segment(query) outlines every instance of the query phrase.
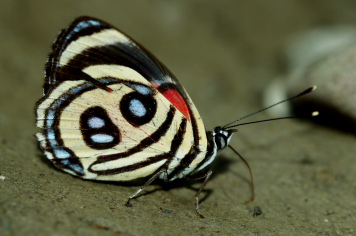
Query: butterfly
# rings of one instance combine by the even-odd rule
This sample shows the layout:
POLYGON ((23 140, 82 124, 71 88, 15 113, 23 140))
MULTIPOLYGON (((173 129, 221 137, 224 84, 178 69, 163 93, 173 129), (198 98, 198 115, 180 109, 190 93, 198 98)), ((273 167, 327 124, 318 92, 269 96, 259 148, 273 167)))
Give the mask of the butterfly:
POLYGON ((115 27, 99 19, 84 16, 78 18, 66 29, 62 30, 54 43, 45 68, 45 81, 43 89, 43 97, 36 103, 37 127, 44 129, 36 135, 46 157, 59 169, 84 179, 125 182, 146 179, 145 184, 127 200, 126 206, 131 206, 131 199, 135 198, 143 189, 156 179, 167 181, 183 178, 200 178, 205 179, 196 195, 196 213, 201 216, 198 197, 212 173, 210 166, 219 150, 228 146, 232 136, 237 130, 232 128, 232 123, 222 127, 218 126, 211 131, 206 131, 202 119, 187 92, 170 71, 146 49, 115 27))

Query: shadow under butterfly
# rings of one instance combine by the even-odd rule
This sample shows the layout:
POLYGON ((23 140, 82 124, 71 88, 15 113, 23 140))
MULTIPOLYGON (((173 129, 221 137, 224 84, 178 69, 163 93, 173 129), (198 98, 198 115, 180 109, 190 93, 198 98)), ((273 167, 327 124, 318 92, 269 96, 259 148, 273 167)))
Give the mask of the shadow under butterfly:
MULTIPOLYGON (((62 30, 54 44, 46 65, 45 73, 44 96, 36 104, 37 126, 44 130, 36 135, 46 156, 58 168, 73 175, 86 179, 109 181, 128 182, 146 178, 145 184, 134 194, 127 199, 126 206, 132 207, 131 200, 156 179, 171 181, 182 178, 197 179, 205 179, 195 196, 196 200, 195 206, 197 214, 202 217, 199 208, 199 196, 212 173, 210 166, 219 150, 228 146, 243 160, 250 170, 252 195, 250 201, 254 199, 252 172, 248 164, 242 156, 229 145, 232 135, 237 132, 236 127, 243 124, 235 124, 241 120, 286 101, 307 94, 316 88, 312 87, 299 94, 225 125, 216 127, 213 131, 206 131, 202 119, 186 91, 169 70, 150 53, 136 42, 113 26, 101 20, 85 16, 77 18, 67 29, 62 30)), ((293 117, 283 117, 264 121, 292 118, 293 117)), ((257 123, 262 121, 243 123, 246 124, 257 123)))

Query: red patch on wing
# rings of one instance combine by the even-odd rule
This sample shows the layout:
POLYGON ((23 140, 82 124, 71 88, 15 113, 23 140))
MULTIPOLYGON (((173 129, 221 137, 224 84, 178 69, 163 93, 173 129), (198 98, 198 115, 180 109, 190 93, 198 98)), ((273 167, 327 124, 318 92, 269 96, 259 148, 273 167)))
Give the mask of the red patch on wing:
POLYGON ((169 89, 161 93, 180 111, 188 120, 192 119, 190 117, 190 111, 185 99, 174 89, 169 89))

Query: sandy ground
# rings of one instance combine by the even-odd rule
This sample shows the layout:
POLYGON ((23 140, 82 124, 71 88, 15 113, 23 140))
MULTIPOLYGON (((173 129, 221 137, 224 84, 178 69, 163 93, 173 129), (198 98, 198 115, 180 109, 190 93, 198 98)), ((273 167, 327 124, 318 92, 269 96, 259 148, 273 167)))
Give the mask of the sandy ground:
MULTIPOLYGON (((45 158, 39 149, 34 134, 39 131, 35 126, 34 105, 42 93, 44 63, 52 42, 60 29, 66 27, 76 16, 89 15, 104 19, 120 28, 152 51, 173 71, 191 95, 203 118, 208 129, 224 124, 256 110, 262 106, 261 95, 264 89, 273 78, 283 72, 279 55, 287 38, 300 31, 326 25, 345 24, 356 25, 356 4, 352 1, 310 0, 205 1, 33 1, 4 1, 0 3, 0 179, 0 235, 109 235, 356 235, 356 206, 355 135, 306 122, 291 120, 241 127, 231 142, 249 161, 254 173, 256 189, 256 200, 248 205, 243 202, 250 196, 248 172, 240 160, 227 149, 222 152, 215 164, 213 177, 207 186, 201 206, 205 219, 198 218, 194 210, 194 194, 200 183, 182 182, 162 185, 153 184, 144 195, 133 201, 134 208, 124 207, 124 201, 139 187, 80 180, 54 168, 45 158), (259 206, 264 213, 256 217, 252 214, 254 206, 259 206)), ((252 119, 268 118, 267 114, 261 114, 252 119)))

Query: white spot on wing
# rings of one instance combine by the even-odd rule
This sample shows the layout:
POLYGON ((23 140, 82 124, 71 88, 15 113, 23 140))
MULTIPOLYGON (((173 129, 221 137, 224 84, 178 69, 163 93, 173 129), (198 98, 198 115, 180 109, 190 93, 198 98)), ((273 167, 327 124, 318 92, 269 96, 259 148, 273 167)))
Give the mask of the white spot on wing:
POLYGON ((97 135, 92 135, 91 138, 94 142, 99 143, 109 143, 113 141, 114 139, 114 137, 110 135, 104 134, 95 134, 97 135))
POLYGON ((71 154, 63 149, 54 149, 54 153, 56 157, 60 159, 68 158, 72 155, 71 154))
POLYGON ((54 130, 53 129, 49 129, 47 132, 47 138, 50 140, 54 140, 55 138, 54 130))
POLYGON ((132 87, 138 92, 141 94, 146 95, 148 95, 152 93, 152 90, 149 88, 145 86, 141 85, 133 85, 132 87))
POLYGON ((105 126, 105 121, 102 119, 97 117, 93 117, 88 120, 88 124, 90 128, 100 128, 104 126, 105 126))
POLYGON ((55 111, 51 110, 48 110, 47 115, 46 119, 47 118, 48 119, 54 119, 54 117, 55 111))
POLYGON ((132 99, 130 102, 129 107, 130 111, 135 115, 141 117, 145 115, 147 111, 146 110, 146 109, 142 103, 142 102, 136 99, 132 99))
POLYGON ((80 166, 75 164, 71 164, 70 167, 74 170, 80 173, 84 172, 83 171, 83 170, 80 166))
POLYGON ((92 25, 96 26, 100 26, 100 22, 99 22, 95 20, 88 20, 88 22, 84 21, 79 23, 77 27, 80 28, 84 28, 88 27, 92 25))
POLYGON ((55 117, 55 111, 51 110, 48 110, 46 120, 46 125, 47 127, 51 127, 53 126, 53 122, 55 117))

